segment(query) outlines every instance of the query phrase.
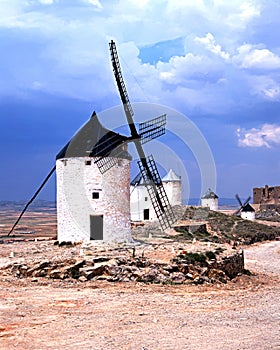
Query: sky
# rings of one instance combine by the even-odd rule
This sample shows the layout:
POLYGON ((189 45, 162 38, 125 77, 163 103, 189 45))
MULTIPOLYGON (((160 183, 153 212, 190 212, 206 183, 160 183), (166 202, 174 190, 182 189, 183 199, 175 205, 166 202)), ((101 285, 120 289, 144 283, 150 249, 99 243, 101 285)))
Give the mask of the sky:
MULTIPOLYGON (((167 134, 147 146, 147 152, 151 149, 156 160, 164 159, 165 151, 169 154, 168 162, 161 160, 158 165, 162 174, 171 167, 182 175, 185 197, 199 197, 208 185, 213 187, 219 196, 231 198, 237 193, 243 198, 252 195, 252 188, 267 185, 280 185, 279 173, 280 169, 280 49, 279 32, 280 2, 276 0, 199 0, 193 1, 161 0, 0 0, 0 151, 1 161, 0 184, 0 200, 25 200, 30 198, 55 163, 55 156, 74 134, 90 117, 93 111, 104 117, 103 124, 110 127, 112 120, 120 127, 125 121, 112 71, 108 44, 112 39, 116 42, 124 78, 137 122, 156 117, 158 111, 167 111, 167 134)), ((41 199, 55 199, 55 176, 41 193, 41 199)), ((134 159, 132 166, 132 175, 136 172, 134 159)))

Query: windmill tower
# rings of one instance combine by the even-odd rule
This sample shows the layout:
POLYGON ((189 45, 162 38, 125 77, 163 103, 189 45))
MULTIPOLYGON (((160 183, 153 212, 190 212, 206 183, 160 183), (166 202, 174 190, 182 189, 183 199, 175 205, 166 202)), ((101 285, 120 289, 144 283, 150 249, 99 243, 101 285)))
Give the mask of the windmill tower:
MULTIPOLYGON (((148 190, 141 172, 140 171, 132 181, 131 180, 130 187, 131 219, 133 221, 147 221, 145 220, 153 221, 157 219, 157 217, 151 200, 149 196, 148 190)), ((180 205, 182 204, 182 198, 181 179, 173 170, 169 170, 169 171, 162 179, 162 183, 170 204, 171 206, 180 205)))
POLYGON ((133 221, 145 221, 147 220, 152 221, 157 219, 156 213, 153 209, 153 207, 146 185, 142 176, 140 172, 133 179, 130 184, 130 197, 131 219, 133 221))
POLYGON ((254 221, 255 219, 255 210, 249 203, 251 196, 249 196, 242 204, 242 202, 238 194, 236 194, 236 198, 240 206, 239 208, 234 214, 239 216, 240 214, 240 217, 247 220, 254 221))
POLYGON ((181 177, 176 174, 171 168, 166 175, 162 178, 163 185, 165 189, 167 195, 172 206, 178 205, 182 205, 182 184, 181 177))
POLYGON ((130 227, 130 207, 129 202, 130 162, 131 158, 127 151, 127 138, 104 128, 99 121, 97 116, 94 112, 90 119, 58 154, 56 158, 57 192, 57 207, 58 241, 81 241, 98 240, 110 242, 123 242, 131 240, 130 227), (102 174, 105 160, 115 165, 102 174), (115 146, 119 146, 119 152, 115 152, 115 146))
POLYGON ((74 136, 57 155, 56 163, 39 188, 25 207, 8 234, 12 232, 29 206, 39 193, 55 170, 57 174, 57 202, 58 240, 75 242, 94 240, 112 242, 125 242, 131 240, 130 223, 130 162, 131 158, 127 150, 128 143, 133 141, 139 156, 138 165, 146 187, 147 192, 158 220, 163 230, 170 226, 176 220, 166 194, 154 160, 150 154, 147 158, 141 145, 165 133, 166 115, 162 115, 147 122, 140 123, 138 131, 133 120, 133 111, 124 82, 121 71, 115 43, 112 40, 109 44, 113 70, 128 125, 131 133, 130 137, 124 136, 109 130, 102 126, 95 112, 90 119, 74 136))
POLYGON ((218 209, 218 197, 215 193, 214 191, 213 191, 209 188, 207 192, 201 197, 201 206, 203 207, 207 207, 211 210, 217 211, 218 209))

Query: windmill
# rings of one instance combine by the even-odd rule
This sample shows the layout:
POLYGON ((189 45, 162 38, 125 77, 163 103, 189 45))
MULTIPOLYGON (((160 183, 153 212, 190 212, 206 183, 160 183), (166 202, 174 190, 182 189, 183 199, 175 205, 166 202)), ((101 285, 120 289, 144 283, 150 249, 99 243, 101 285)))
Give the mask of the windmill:
MULTIPOLYGON (((165 114, 143 123, 139 124, 139 130, 138 132, 133 119, 134 112, 130 103, 126 87, 123 79, 115 42, 112 39, 109 45, 113 70, 113 71, 127 121, 131 134, 130 139, 134 144, 139 156, 138 165, 154 209, 160 224, 163 230, 171 226, 176 219, 163 186, 156 164, 152 155, 146 157, 142 145, 147 142, 165 133, 166 118, 165 114)), ((100 168, 101 172, 109 168, 105 161, 105 165, 100 163, 100 168)))
POLYGON ((236 198, 238 202, 240 207, 234 212, 234 215, 243 217, 243 215, 241 214, 248 212, 255 212, 254 208, 249 204, 249 202, 251 198, 251 196, 249 196, 242 204, 242 202, 238 194, 236 194, 235 197, 236 198))
MULTIPOLYGON (((129 195, 129 179, 127 178, 129 165, 129 157, 126 151, 127 145, 130 141, 134 143, 139 156, 138 164, 156 214, 160 224, 163 230, 171 226, 175 219, 172 209, 162 183, 155 161, 151 155, 146 157, 142 145, 147 142, 165 133, 166 114, 140 124, 138 132, 133 119, 134 113, 128 97, 121 71, 115 43, 112 40, 109 44, 113 70, 131 135, 128 137, 118 134, 103 127, 99 121, 95 112, 92 114, 91 118, 74 136, 57 155, 55 165, 32 197, 25 206, 8 235, 14 230, 24 213, 37 196, 55 170, 57 175, 57 188, 58 198, 66 202, 58 206, 58 227, 62 224, 66 239, 71 241, 75 232, 74 221, 80 221, 80 227, 86 225, 91 227, 96 225, 102 229, 96 234, 103 238, 103 215, 105 231, 108 224, 113 232, 117 230, 113 220, 118 221, 128 236, 130 226, 127 206, 128 198, 124 193, 123 201, 119 198, 113 210, 114 219, 108 212, 112 202, 110 197, 119 185, 120 181, 124 182, 123 174, 125 173, 129 195), (80 195, 84 180, 83 173, 88 173, 92 183, 78 203, 75 203, 75 198, 80 195), (111 179, 107 183, 106 188, 93 188, 93 183, 100 182, 100 176, 94 171, 98 167, 102 179, 106 181, 106 177, 111 179), (62 193, 62 187, 65 188, 65 181, 61 181, 69 176, 69 184, 68 188, 71 193, 62 193), (89 196, 92 198, 87 212, 81 207, 81 202, 89 202, 89 196), (114 174, 107 175, 116 164, 115 174, 119 174, 119 181, 114 174), (124 204, 121 215, 119 210, 120 202, 124 204), (67 214, 66 209, 72 206, 72 211, 67 214), (78 182, 75 190, 72 185, 74 181, 78 182), (103 196, 102 200, 98 202, 98 199, 103 196), (76 212, 77 207, 80 213, 76 212), (73 219, 77 214, 77 219, 73 219)), ((91 231, 86 234, 91 238, 91 231)), ((119 192, 128 192, 124 190, 119 192)))

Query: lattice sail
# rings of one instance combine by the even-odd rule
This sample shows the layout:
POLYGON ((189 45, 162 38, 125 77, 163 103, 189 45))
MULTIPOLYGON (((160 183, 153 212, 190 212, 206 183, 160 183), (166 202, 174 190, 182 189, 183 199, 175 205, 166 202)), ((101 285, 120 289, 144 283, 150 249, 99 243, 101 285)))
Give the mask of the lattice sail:
POLYGON ((170 204, 164 188, 154 160, 152 156, 150 156, 145 159, 145 165, 141 160, 137 162, 144 180, 145 185, 147 189, 154 209, 160 224, 163 230, 169 228, 176 220, 174 213, 170 204))
POLYGON ((140 140, 141 144, 143 144, 164 134, 165 134, 166 116, 166 114, 164 114, 160 116, 151 120, 139 124, 139 130, 140 140))
POLYGON ((114 75, 117 83, 121 98, 122 102, 124 106, 125 110, 128 110, 131 116, 135 115, 131 106, 126 88, 121 72, 121 69, 119 60, 115 43, 113 40, 109 43, 109 46, 111 55, 111 59, 113 70, 114 75))
POLYGON ((101 174, 104 174, 106 172, 118 163, 119 159, 118 158, 110 157, 102 157, 96 161, 95 162, 97 165, 101 174))
POLYGON ((123 144, 116 148, 109 154, 103 157, 100 157, 97 161, 96 159, 95 163, 98 167, 101 174, 103 174, 119 163, 123 157, 122 156, 124 152, 123 145, 123 144))

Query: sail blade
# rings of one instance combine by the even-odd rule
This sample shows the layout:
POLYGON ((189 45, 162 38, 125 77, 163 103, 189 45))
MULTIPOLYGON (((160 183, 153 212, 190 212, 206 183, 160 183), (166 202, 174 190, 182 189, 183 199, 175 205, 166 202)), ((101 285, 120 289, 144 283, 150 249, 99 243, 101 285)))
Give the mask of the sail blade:
POLYGON ((160 116, 149 121, 145 122, 139 124, 139 130, 140 140, 141 144, 143 144, 164 134, 165 134, 166 118, 166 114, 164 114, 160 116))
POLYGON ((242 207, 242 203, 240 198, 238 194, 235 195, 235 196, 240 206, 242 207))
POLYGON ((131 105, 129 99, 127 90, 122 76, 120 64, 115 43, 112 39, 109 45, 111 55, 111 59, 113 70, 113 71, 117 84, 121 99, 126 113, 128 112, 131 117, 135 114, 134 113, 131 105))
POLYGON ((138 165, 141 173, 143 177, 145 185, 149 194, 153 207, 162 229, 163 230, 170 228, 172 224, 177 220, 173 212, 172 208, 170 204, 164 188, 154 160, 152 156, 148 156, 144 163, 142 160, 138 161, 138 165))
POLYGON ((243 204, 243 208, 244 207, 248 204, 251 199, 251 196, 249 196, 245 201, 243 204))
POLYGON ((124 149, 123 144, 122 144, 117 147, 109 154, 100 158, 94 162, 98 167, 101 174, 103 174, 119 163, 119 162, 123 157, 124 149))

